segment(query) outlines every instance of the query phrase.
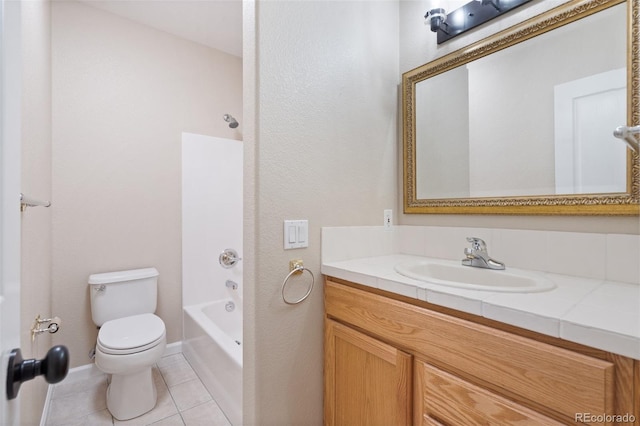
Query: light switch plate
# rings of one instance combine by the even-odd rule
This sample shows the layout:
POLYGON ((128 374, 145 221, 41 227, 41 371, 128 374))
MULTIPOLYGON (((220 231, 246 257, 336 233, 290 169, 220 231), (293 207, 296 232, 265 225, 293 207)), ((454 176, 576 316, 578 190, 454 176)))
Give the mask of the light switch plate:
POLYGON ((284 223, 283 232, 284 250, 302 248, 308 247, 308 220, 285 220, 284 223))

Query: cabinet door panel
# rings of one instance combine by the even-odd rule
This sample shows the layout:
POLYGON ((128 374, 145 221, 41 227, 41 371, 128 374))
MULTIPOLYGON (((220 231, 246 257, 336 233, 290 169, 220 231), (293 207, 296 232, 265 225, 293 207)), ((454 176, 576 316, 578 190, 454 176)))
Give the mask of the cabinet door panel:
POLYGON ((524 425, 536 426, 540 425, 553 426, 562 424, 550 418, 502 397, 434 367, 421 361, 417 361, 415 367, 416 376, 422 376, 417 381, 421 382, 424 387, 421 391, 423 416, 429 419, 439 419, 449 425, 524 425))
POLYGON ((325 325, 325 425, 371 426, 406 425, 411 424, 411 386, 412 360, 411 356, 393 347, 331 320, 326 320, 325 325))

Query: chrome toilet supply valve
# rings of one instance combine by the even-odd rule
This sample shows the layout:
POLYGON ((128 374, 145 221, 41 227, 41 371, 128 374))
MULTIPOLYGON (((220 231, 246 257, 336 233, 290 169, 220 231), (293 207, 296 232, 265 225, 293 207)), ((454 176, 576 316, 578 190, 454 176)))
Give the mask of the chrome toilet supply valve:
POLYGON ((62 322, 61 318, 57 317, 43 319, 39 314, 35 319, 30 331, 31 331, 31 337, 33 342, 36 336, 42 333, 47 332, 52 334, 57 332, 60 328, 62 322), (44 324, 49 324, 43 328, 40 326, 44 324))

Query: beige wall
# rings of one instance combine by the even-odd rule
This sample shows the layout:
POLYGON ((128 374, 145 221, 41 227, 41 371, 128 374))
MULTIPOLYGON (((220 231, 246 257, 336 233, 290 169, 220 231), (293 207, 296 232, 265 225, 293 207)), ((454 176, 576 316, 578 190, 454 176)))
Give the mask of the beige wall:
MULTIPOLYGON (((22 95, 21 192, 37 199, 46 200, 51 199, 51 75, 50 52, 50 5, 48 0, 22 2, 22 49, 23 53, 22 76, 22 95)), ((23 358, 43 358, 51 345, 51 337, 48 333, 38 336, 36 341, 32 343, 29 329, 38 313, 45 319, 51 314, 51 209, 40 207, 27 208, 21 215, 21 342, 23 358)), ((23 385, 20 390, 21 406, 21 423, 25 425, 35 425, 39 423, 48 384, 40 377, 23 385)))
MULTIPOLYGON (((435 33, 431 33, 420 18, 426 13, 424 0, 404 0, 399 2, 400 12, 400 72, 403 73, 454 51, 543 12, 567 2, 566 0, 551 0, 530 3, 506 15, 459 36, 441 45, 437 45, 435 33)), ((637 217, 566 217, 516 216, 446 215, 398 214, 398 223, 406 225, 425 225, 479 227, 571 231, 579 232, 640 234, 640 222, 637 217)), ((397 191, 402 195, 402 164, 401 157, 398 161, 399 169, 397 191)), ((402 197, 399 196, 397 210, 402 213, 402 197)))
MULTIPOLYGON (((399 80, 397 42, 398 27, 397 2, 268 1, 257 3, 255 37, 250 41, 252 29, 245 32, 245 60, 256 63, 255 75, 248 69, 246 87, 255 84, 255 95, 245 95, 245 115, 257 118, 255 131, 245 136, 246 155, 245 222, 245 283, 244 419, 247 425, 317 425, 322 423, 322 369, 323 286, 320 270, 320 228, 324 226, 382 224, 384 208, 392 208, 396 201, 397 111, 396 93, 399 80), (296 306, 285 305, 280 294, 282 282, 288 272, 289 259, 301 258, 316 276, 316 286, 309 299, 296 306), (284 219, 309 219, 309 248, 283 251, 283 223, 284 219)), ((303 281, 297 281, 297 286, 309 285, 306 273, 303 281)))
POLYGON ((52 173, 53 223, 52 309, 65 319, 64 329, 53 340, 70 348, 72 367, 89 363, 88 353, 95 343, 96 328, 91 320, 87 277, 93 273, 153 266, 160 271, 158 314, 166 323, 168 343, 182 339, 181 285, 181 131, 238 139, 242 138, 242 64, 241 59, 170 35, 76 2, 54 2, 52 7, 53 131, 52 173), (237 130, 230 129, 222 119, 223 113, 232 113, 241 124, 237 130))

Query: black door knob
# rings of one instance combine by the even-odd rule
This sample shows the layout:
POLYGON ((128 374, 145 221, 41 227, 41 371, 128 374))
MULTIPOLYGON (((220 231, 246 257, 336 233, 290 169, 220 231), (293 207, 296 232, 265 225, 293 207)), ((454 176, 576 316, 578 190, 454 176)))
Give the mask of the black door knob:
POLYGON ((33 359, 23 360, 20 349, 13 349, 10 354, 9 359, 6 384, 7 398, 10 400, 16 398, 21 384, 24 382, 32 379, 39 375, 44 375, 45 380, 51 384, 57 383, 63 380, 66 376, 68 372, 69 358, 69 351, 65 346, 59 345, 51 348, 47 353, 44 359, 40 360, 33 359))

